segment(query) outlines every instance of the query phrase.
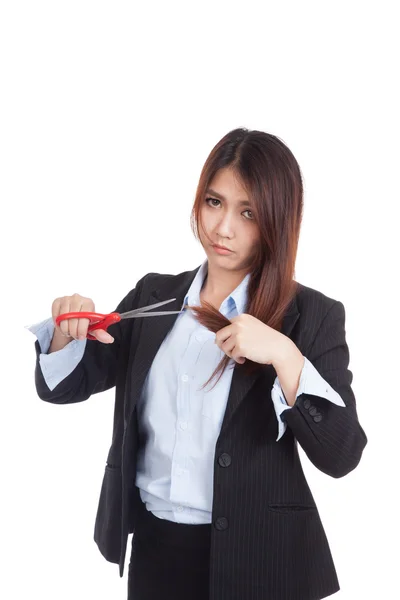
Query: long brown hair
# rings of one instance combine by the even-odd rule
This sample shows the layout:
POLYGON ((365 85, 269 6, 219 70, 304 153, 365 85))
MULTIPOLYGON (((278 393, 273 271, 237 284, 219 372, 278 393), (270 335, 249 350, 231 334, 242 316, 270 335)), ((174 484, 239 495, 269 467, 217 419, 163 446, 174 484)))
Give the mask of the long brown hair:
MULTIPOLYGON (((226 134, 212 149, 202 169, 191 215, 191 226, 195 237, 199 240, 198 225, 201 220, 200 210, 206 196, 206 190, 219 169, 228 167, 236 175, 247 192, 252 205, 251 211, 255 218, 260 232, 260 242, 249 268, 248 300, 244 311, 280 332, 285 311, 297 291, 297 283, 294 279, 297 250, 303 211, 303 185, 300 167, 292 153, 279 137, 261 131, 238 128, 226 134)), ((208 302, 203 301, 201 306, 190 306, 196 319, 205 327, 215 333, 232 322, 208 302)), ((203 388, 220 372, 217 382, 231 359, 225 354, 203 388)), ((244 363, 233 365, 249 374, 261 367, 259 363, 246 359, 244 363)))

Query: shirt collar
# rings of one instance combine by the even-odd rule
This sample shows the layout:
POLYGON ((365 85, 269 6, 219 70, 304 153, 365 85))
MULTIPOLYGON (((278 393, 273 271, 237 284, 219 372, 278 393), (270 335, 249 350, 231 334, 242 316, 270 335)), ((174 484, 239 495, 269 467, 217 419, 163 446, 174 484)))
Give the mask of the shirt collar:
MULTIPOLYGON (((232 309, 236 309, 237 314, 243 314, 246 305, 248 285, 250 278, 249 272, 240 283, 223 302, 220 309, 222 313, 230 312, 232 309)), ((205 259, 196 274, 183 301, 182 309, 184 304, 200 306, 200 292, 205 278, 208 272, 208 259, 205 259)))

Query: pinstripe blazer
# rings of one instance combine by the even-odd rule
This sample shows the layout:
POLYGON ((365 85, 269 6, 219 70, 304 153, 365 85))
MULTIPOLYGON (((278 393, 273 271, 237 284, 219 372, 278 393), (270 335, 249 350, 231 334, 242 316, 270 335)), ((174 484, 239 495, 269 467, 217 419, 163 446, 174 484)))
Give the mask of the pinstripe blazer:
MULTIPOLYGON (((341 589, 318 510, 303 472, 297 448, 298 442, 312 463, 323 472, 335 478, 344 476, 357 466, 368 439, 358 420, 355 397, 351 388, 352 374, 348 368, 349 352, 345 336, 345 312, 343 304, 313 289, 298 283, 298 291, 285 313, 281 332, 289 337, 345 402, 346 407, 338 406, 319 396, 303 394, 298 397, 292 409, 282 412, 288 428, 285 434, 277 443, 277 424, 272 402, 267 402, 265 391, 272 388, 277 373, 272 365, 263 365, 258 373, 246 377, 235 365, 225 414, 215 450, 210 568, 210 600, 319 600, 341 589)), ((36 340, 35 384, 38 395, 44 401, 61 404, 83 401, 95 394, 115 386, 115 404, 112 443, 107 457, 94 528, 94 539, 106 560, 119 564, 119 574, 123 576, 128 534, 134 533, 141 500, 135 481, 138 434, 136 415, 136 403, 153 359, 176 318, 172 315, 157 319, 135 319, 112 325, 110 331, 116 341, 109 345, 88 340, 83 358, 76 368, 51 391, 45 383, 39 363, 40 345, 36 340)), ((180 310, 183 299, 199 268, 176 275, 150 273, 141 278, 115 310, 121 312, 171 298, 177 299, 169 304, 169 310, 180 310)))

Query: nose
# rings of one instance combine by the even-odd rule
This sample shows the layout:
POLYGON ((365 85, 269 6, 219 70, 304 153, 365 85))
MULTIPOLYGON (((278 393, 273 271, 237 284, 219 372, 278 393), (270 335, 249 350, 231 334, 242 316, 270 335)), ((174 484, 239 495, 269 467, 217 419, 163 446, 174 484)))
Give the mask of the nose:
POLYGON ((233 235, 233 216, 226 213, 222 216, 221 216, 217 225, 216 229, 216 233, 222 238, 226 238, 230 239, 233 235))

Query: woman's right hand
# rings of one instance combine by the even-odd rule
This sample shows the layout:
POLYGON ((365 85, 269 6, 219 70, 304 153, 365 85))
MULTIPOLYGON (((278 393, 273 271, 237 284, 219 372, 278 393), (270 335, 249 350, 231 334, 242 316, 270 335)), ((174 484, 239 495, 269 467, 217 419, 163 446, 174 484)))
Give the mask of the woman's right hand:
MULTIPOLYGON (((89 322, 88 318, 63 319, 58 326, 55 319, 61 314, 72 312, 95 312, 95 306, 93 301, 89 298, 84 297, 78 294, 74 294, 71 296, 65 296, 54 300, 52 304, 52 316, 55 327, 55 335, 60 336, 83 340, 87 337, 89 322)), ((102 329, 97 329, 90 333, 99 341, 105 343, 112 343, 115 339, 106 331, 102 329)))

